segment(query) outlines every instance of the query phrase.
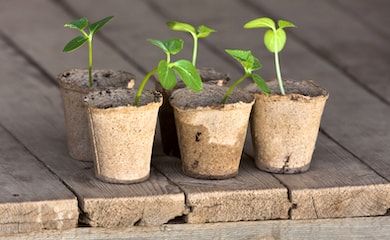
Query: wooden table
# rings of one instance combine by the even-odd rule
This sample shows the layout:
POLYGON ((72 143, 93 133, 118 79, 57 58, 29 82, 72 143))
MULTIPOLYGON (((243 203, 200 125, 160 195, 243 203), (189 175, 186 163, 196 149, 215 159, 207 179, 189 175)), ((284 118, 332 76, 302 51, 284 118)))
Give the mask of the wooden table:
POLYGON ((390 237, 390 55, 389 0, 332 0, 320 1, 298 0, 237 1, 209 0, 186 1, 174 0, 135 1, 71 0, 32 0, 0 1, 0 174, 0 239, 129 239, 173 238, 214 239, 345 239, 358 238, 383 239, 390 237), (329 90, 330 96, 323 118, 311 169, 307 173, 292 175, 269 174, 256 169, 251 158, 251 141, 247 141, 239 175, 229 180, 214 181, 198 180, 184 176, 180 170, 180 160, 162 155, 158 132, 154 149, 151 179, 143 183, 128 185, 109 184, 98 181, 93 174, 92 163, 73 160, 67 153, 64 119, 61 99, 56 81, 56 75, 70 68, 87 66, 87 49, 83 48, 76 53, 66 54, 61 52, 65 43, 76 35, 77 31, 63 28, 64 23, 85 16, 94 21, 109 15, 117 16, 94 40, 95 67, 127 70, 137 75, 138 85, 145 74, 165 55, 147 42, 147 38, 165 39, 178 36, 186 41, 182 56, 191 56, 192 44, 190 35, 169 30, 165 25, 166 20, 184 21, 196 25, 207 25, 219 31, 200 41, 198 61, 200 66, 211 66, 222 72, 228 72, 233 80, 242 74, 241 67, 224 53, 224 49, 248 49, 261 59, 264 68, 258 72, 266 79, 274 78, 273 57, 262 45, 262 30, 244 30, 241 25, 252 19, 265 16, 293 21, 299 28, 288 30, 288 42, 280 57, 284 76, 293 79, 312 79, 329 90))

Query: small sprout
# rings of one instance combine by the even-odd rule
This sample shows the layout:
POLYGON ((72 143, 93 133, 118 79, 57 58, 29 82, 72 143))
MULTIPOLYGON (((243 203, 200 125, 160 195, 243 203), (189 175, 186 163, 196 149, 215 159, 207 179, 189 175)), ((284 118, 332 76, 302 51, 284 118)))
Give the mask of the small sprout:
POLYGON ((227 99, 233 91, 236 86, 237 86, 248 77, 251 77, 261 91, 267 94, 271 93, 265 81, 260 75, 253 73, 253 71, 261 69, 262 66, 258 58, 254 57, 251 52, 252 51, 236 50, 232 50, 226 49, 225 51, 231 56, 235 59, 243 66, 245 73, 240 79, 233 83, 226 93, 222 101, 221 100, 221 104, 225 104, 227 99))
POLYGON ((89 26, 89 34, 85 30, 88 26, 88 19, 86 17, 71 22, 64 25, 66 27, 74 29, 78 29, 82 35, 77 36, 67 43, 62 52, 71 52, 77 49, 87 42, 88 42, 89 56, 89 87, 92 87, 93 82, 92 79, 93 54, 92 51, 92 43, 93 35, 103 27, 107 23, 115 17, 109 16, 94 23, 89 26))
POLYGON ((260 18, 247 22, 244 26, 244 28, 266 28, 270 29, 266 31, 264 37, 264 43, 267 49, 272 53, 274 53, 274 58, 276 71, 278 82, 280 89, 282 95, 285 95, 282 79, 280 67, 278 54, 284 47, 286 43, 287 37, 284 28, 291 27, 297 27, 293 23, 283 20, 278 20, 278 28, 276 28, 276 24, 272 19, 268 18, 260 18))
POLYGON ((169 27, 173 30, 177 31, 181 31, 190 33, 193 38, 194 42, 193 49, 192 63, 195 67, 196 65, 197 54, 198 44, 198 39, 201 38, 205 38, 209 36, 212 32, 216 32, 217 31, 213 29, 203 25, 199 26, 197 30, 192 25, 185 23, 173 21, 170 21, 166 23, 168 27, 169 27))
POLYGON ((148 39, 152 44, 162 49, 166 54, 166 59, 160 60, 157 67, 148 72, 142 82, 139 88, 135 99, 133 105, 137 106, 143 90, 147 82, 152 75, 157 72, 158 77, 163 88, 170 90, 174 88, 177 82, 176 73, 180 76, 185 85, 192 90, 197 92, 202 90, 202 82, 200 76, 195 67, 190 61, 182 59, 178 60, 174 62, 171 62, 171 54, 177 54, 182 50, 183 46, 183 39, 174 38, 172 39, 164 40, 160 40, 148 39))

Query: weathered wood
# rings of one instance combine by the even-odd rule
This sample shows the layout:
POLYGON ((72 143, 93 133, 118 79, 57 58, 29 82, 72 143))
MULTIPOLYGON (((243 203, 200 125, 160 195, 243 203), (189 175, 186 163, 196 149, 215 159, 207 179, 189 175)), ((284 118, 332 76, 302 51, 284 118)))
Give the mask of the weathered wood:
POLYGON ((390 22, 390 15, 388 14, 390 7, 390 2, 386 0, 376 0, 368 2, 364 0, 337 0, 335 1, 330 1, 330 3, 335 5, 337 8, 341 8, 344 13, 350 15, 357 21, 360 22, 372 31, 376 33, 380 37, 390 39, 390 29, 386 25, 388 24, 377 24, 380 23, 386 23, 390 22))
MULTIPOLYGON (((86 45, 73 53, 63 53, 62 49, 68 41, 80 34, 76 29, 64 28, 64 24, 76 19, 75 17, 68 14, 59 5, 55 4, 57 1, 38 0, 34 2, 19 0, 13 1, 1 1, 0 6, 1 31, 5 34, 26 54, 32 58, 35 64, 51 76, 53 81, 58 74, 72 68, 88 68, 88 50, 86 45)), ((127 62, 121 55, 117 53, 108 45, 106 45, 98 36, 93 39, 94 51, 94 68, 108 68, 120 70, 127 70, 133 73, 138 77, 141 74, 139 70, 127 62)), ((107 16, 108 12, 95 17, 90 17, 86 12, 85 15, 93 22, 107 16)), ((114 26, 110 23, 105 26, 101 33, 110 31, 114 26)))
POLYGON ((191 178, 186 176, 182 173, 180 159, 169 157, 156 157, 153 161, 153 165, 167 176, 173 182, 179 186, 186 194, 186 203, 190 210, 186 217, 186 222, 191 223, 222 222, 252 220, 277 219, 286 219, 291 205, 288 200, 287 189, 269 174, 257 170, 251 160, 244 156, 238 175, 234 178, 223 180, 203 180, 191 178))
POLYGON ((134 224, 145 225, 157 225, 165 223, 174 218, 182 215, 187 211, 184 201, 184 194, 174 185, 170 183, 160 174, 153 171, 150 181, 138 184, 128 185, 109 184, 98 181, 93 175, 92 163, 73 160, 69 157, 66 149, 63 113, 59 92, 55 85, 42 83, 39 79, 44 77, 17 55, 12 54, 12 50, 2 42, 3 46, 0 51, 2 57, 8 61, 3 60, 0 69, 3 77, 2 83, 8 87, 0 89, 0 95, 8 101, 0 101, 1 114, 0 121, 19 141, 74 191, 80 202, 81 211, 85 214, 86 222, 93 226, 109 227, 120 226, 129 226, 134 224))
POLYGON ((313 161, 310 171, 302 174, 292 175, 275 175, 279 180, 289 188, 290 197, 294 206, 291 212, 291 219, 298 219, 331 218, 343 217, 372 216, 384 215, 390 208, 390 184, 386 180, 379 176, 373 171, 350 154, 322 135, 320 135, 317 143, 317 147, 313 157, 313 161))
MULTIPOLYGON (((351 78, 367 88, 389 104, 390 102, 390 89, 387 87, 390 76, 390 71, 388 67, 388 62, 390 62, 390 49, 388 46, 388 39, 380 37, 376 34, 375 30, 368 27, 349 14, 332 3, 332 1, 322 1, 319 3, 307 0, 301 0, 297 1, 292 4, 286 0, 279 1, 262 1, 264 2, 251 1, 254 6, 258 6, 262 15, 267 14, 279 19, 281 18, 290 20, 296 24, 298 28, 288 30, 289 34, 308 46, 318 54, 351 78), (324 12, 326 13, 326 21, 321 17, 324 12)), ((376 25, 382 25, 377 23, 388 22, 388 17, 383 17, 379 14, 371 15, 371 21, 375 21, 376 25)), ((364 10, 360 13, 363 15, 371 9, 381 8, 381 5, 376 7, 374 2, 365 2, 364 10)), ((383 8, 386 9, 386 4, 383 4, 383 8)))
POLYGON ((44 229, 53 229, 62 230, 76 227, 79 215, 76 197, 59 180, 56 176, 51 173, 39 162, 2 127, 0 127, 0 193, 0 235, 16 233, 22 233, 36 231, 40 231, 44 229))
POLYGON ((376 239, 381 240, 390 238, 390 216, 384 217, 356 218, 309 220, 293 220, 249 221, 222 223, 194 224, 170 224, 157 227, 137 227, 110 229, 98 228, 79 228, 62 231, 47 231, 28 234, 22 234, 0 237, 0 239, 15 240, 40 239, 55 240, 59 239, 68 240, 89 240, 104 239, 108 240, 113 239, 133 239, 137 240, 146 239, 202 239, 206 240, 210 239, 224 239, 241 240, 254 239, 271 240, 276 239, 280 240, 311 239, 325 240, 332 239, 338 240, 351 239, 376 239))

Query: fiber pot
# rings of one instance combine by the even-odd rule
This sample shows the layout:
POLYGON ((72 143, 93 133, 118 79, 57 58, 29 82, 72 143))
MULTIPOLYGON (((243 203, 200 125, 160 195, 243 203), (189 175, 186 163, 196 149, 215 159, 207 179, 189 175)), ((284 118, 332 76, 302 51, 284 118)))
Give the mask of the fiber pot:
MULTIPOLYGON (((254 157, 257 168, 268 172, 279 173, 297 173, 309 170, 311 160, 319 130, 321 118, 325 105, 329 95, 328 91, 318 86, 312 81, 297 81, 285 80, 284 84, 286 95, 281 95, 277 81, 269 81, 268 85, 272 93, 269 95, 263 94, 258 92, 254 94, 256 100, 253 109, 250 122, 252 139, 254 150, 254 157)), ((256 87, 251 84, 249 91, 256 92, 256 87)))
MULTIPOLYGON (((157 80, 156 83, 156 89, 163 93, 163 104, 160 109, 159 113, 160 133, 161 133, 162 145, 164 153, 168 155, 173 156, 180 158, 180 152, 179 148, 173 110, 169 102, 169 99, 173 91, 181 88, 185 87, 183 82, 179 81, 174 90, 170 90, 165 90, 157 80)), ((217 72, 212 68, 199 68, 198 71, 200 75, 203 82, 208 83, 219 85, 224 85, 229 79, 229 75, 217 72)))
POLYGON ((80 160, 92 161, 93 157, 88 130, 87 116, 83 102, 85 95, 92 91, 103 89, 109 87, 127 87, 129 83, 134 85, 134 75, 128 72, 105 69, 101 69, 93 70, 93 86, 91 89, 88 85, 88 69, 71 69, 73 70, 66 71, 58 75, 57 79, 59 83, 61 93, 63 102, 67 135, 67 143, 70 156, 75 159, 80 160))
POLYGON ((220 104, 221 100, 228 89, 228 87, 204 84, 202 92, 198 93, 193 92, 187 88, 180 89, 173 92, 170 102, 173 107, 177 130, 180 150, 182 161, 182 169, 185 174, 191 177, 207 179, 224 179, 232 177, 238 174, 238 171, 251 110, 254 100, 253 96, 245 92, 237 90, 233 92, 225 105, 220 104))
POLYGON ((162 97, 159 92, 145 91, 142 95, 138 106, 132 106, 137 91, 130 89, 109 89, 107 90, 93 92, 87 95, 85 99, 87 109, 91 138, 93 145, 95 173, 96 177, 102 181, 114 183, 132 183, 144 181, 149 178, 152 151, 157 119, 158 110, 162 103, 162 97))

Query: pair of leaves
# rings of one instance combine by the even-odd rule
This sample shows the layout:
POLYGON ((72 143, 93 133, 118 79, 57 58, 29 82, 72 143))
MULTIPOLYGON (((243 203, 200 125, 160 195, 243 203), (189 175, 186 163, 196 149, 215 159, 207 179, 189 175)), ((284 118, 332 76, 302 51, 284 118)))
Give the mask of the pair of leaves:
POLYGON ((261 69, 262 66, 258 58, 254 57, 251 51, 239 50, 234 50, 226 49, 225 51, 242 65, 244 69, 246 74, 245 76, 250 76, 252 79, 262 92, 269 94, 271 93, 265 81, 260 75, 253 73, 253 71, 261 69))
POLYGON ((158 77, 162 86, 166 89, 172 89, 176 86, 177 80, 176 75, 176 71, 186 86, 188 86, 191 90, 196 91, 202 91, 202 82, 199 74, 196 68, 190 61, 182 59, 172 63, 168 60, 170 59, 169 54, 176 54, 182 50, 183 46, 183 39, 174 38, 172 39, 164 40, 160 40, 148 39, 152 44, 162 49, 167 55, 167 60, 161 60, 158 65, 157 71, 158 77))
POLYGON ((286 43, 287 37, 284 28, 291 27, 296 27, 294 24, 288 21, 282 20, 278 20, 278 28, 277 28, 275 23, 272 19, 268 18, 259 18, 248 22, 244 25, 244 28, 270 28, 266 32, 264 36, 264 43, 267 49, 272 53, 277 52, 277 53, 281 51, 284 47, 286 43))
POLYGON ((94 23, 89 26, 89 34, 85 32, 84 28, 88 27, 88 19, 86 18, 85 17, 71 22, 64 25, 64 27, 66 27, 74 29, 78 29, 82 34, 82 35, 77 36, 67 43, 63 50, 63 52, 71 52, 77 49, 83 45, 83 44, 89 40, 91 41, 94 34, 102 28, 103 26, 114 18, 113 16, 109 16, 94 23))
POLYGON ((197 38, 205 38, 209 36, 212 32, 216 32, 217 31, 213 29, 203 25, 199 26, 197 30, 191 25, 186 23, 173 21, 170 21, 166 23, 168 27, 169 27, 173 30, 178 31, 188 32, 192 35, 197 38))

